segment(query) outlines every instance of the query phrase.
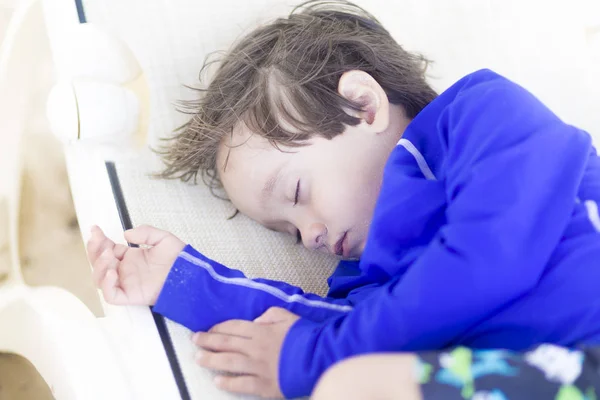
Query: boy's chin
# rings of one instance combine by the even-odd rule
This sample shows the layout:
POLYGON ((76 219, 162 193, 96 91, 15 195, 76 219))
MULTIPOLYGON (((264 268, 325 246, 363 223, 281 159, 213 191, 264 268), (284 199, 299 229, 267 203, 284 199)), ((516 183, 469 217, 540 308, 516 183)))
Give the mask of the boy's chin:
POLYGON ((344 259, 349 260, 359 260, 363 252, 365 245, 365 240, 361 240, 358 244, 355 244, 353 248, 350 251, 348 255, 344 257, 344 259))

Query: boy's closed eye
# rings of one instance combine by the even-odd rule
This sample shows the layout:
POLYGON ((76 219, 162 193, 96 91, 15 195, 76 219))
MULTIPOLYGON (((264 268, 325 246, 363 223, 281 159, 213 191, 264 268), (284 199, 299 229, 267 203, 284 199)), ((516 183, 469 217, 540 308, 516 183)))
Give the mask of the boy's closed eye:
MULTIPOLYGON (((296 188, 294 198, 294 204, 292 205, 296 206, 298 204, 300 196, 300 179, 298 179, 296 186, 296 188)), ((302 244, 302 240, 301 233, 299 229, 297 229, 296 234, 297 244, 302 244)))
POLYGON ((300 191, 300 180, 297 181, 297 183, 294 198, 294 206, 296 206, 297 205, 299 201, 300 191))

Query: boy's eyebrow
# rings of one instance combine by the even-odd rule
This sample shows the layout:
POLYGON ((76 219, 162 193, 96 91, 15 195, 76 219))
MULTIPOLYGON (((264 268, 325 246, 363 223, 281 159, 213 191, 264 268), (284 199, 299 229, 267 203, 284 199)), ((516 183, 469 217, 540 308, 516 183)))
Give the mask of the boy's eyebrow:
POLYGON ((271 176, 265 183, 261 192, 261 203, 263 206, 266 201, 272 194, 281 174, 280 173, 283 167, 281 164, 271 176))

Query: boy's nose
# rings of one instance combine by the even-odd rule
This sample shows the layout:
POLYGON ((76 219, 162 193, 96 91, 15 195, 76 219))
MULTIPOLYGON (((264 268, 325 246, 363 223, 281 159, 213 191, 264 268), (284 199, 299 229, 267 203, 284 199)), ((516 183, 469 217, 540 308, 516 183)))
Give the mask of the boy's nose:
POLYGON ((322 245, 326 244, 327 230, 326 226, 321 223, 311 223, 306 227, 304 231, 301 231, 304 246, 310 249, 315 250, 322 246, 322 245))

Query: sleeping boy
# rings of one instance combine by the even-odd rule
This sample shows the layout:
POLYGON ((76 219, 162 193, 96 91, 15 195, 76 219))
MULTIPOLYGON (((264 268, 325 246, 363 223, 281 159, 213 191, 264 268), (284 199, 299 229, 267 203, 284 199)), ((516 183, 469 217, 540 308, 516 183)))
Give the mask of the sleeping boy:
POLYGON ((87 249, 97 283, 110 303, 153 305, 155 311, 198 332, 193 339, 205 350, 199 364, 236 375, 219 377, 220 386, 230 391, 268 396, 300 396, 310 394, 321 375, 336 362, 365 353, 436 350, 460 346, 525 350, 545 342, 566 346, 600 343, 600 160, 587 133, 564 122, 522 87, 491 71, 481 70, 467 75, 438 96, 425 80, 426 59, 404 50, 371 14, 346 2, 307 3, 287 16, 257 29, 241 39, 222 59, 217 72, 193 107, 194 116, 165 148, 163 177, 190 180, 201 174, 212 188, 222 188, 237 210, 268 228, 296 235, 306 247, 358 262, 343 261, 332 278, 330 296, 322 298, 282 282, 247 278, 241 273, 210 260, 168 232, 144 225, 124 233, 127 242, 149 245, 143 249, 116 245, 95 227, 87 249))

